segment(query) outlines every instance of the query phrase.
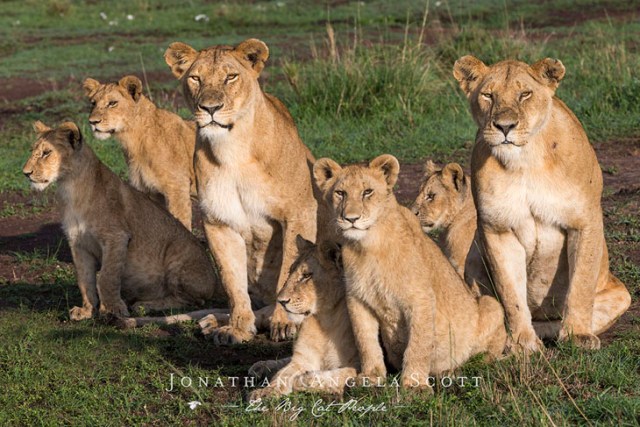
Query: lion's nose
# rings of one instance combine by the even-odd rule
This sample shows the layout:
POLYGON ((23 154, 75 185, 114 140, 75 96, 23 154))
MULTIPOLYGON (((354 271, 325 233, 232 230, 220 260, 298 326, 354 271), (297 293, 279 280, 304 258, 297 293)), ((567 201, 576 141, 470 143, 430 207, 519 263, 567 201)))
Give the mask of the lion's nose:
POLYGON ((345 216, 344 219, 353 224, 359 219, 360 219, 360 216, 350 215, 352 216, 345 216))
POLYGON ((285 299, 287 300, 281 299, 279 299, 278 301, 284 308, 290 301, 290 299, 285 299))
POLYGON ((23 170, 23 174, 28 178, 32 175, 33 171, 23 170))
POLYGON ((209 105, 199 104, 198 107, 203 110, 208 112, 212 117, 216 111, 220 110, 223 106, 223 104, 211 105, 209 105))
POLYGON ((101 120, 91 119, 89 119, 89 123, 92 125, 95 125, 101 122, 101 120))
POLYGON ((493 126, 502 131, 505 136, 507 136, 509 132, 513 129, 518 125, 518 121, 509 121, 501 122, 493 121, 493 126))

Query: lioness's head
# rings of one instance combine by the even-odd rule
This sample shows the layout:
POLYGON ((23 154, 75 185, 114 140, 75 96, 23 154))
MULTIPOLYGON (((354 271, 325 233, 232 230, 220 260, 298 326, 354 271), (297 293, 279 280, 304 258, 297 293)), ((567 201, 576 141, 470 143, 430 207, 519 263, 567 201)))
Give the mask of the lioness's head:
POLYGON ((379 156, 371 161, 368 166, 353 165, 342 168, 333 160, 326 158, 320 159, 314 164, 313 171, 316 184, 323 193, 326 202, 332 208, 335 221, 342 236, 351 240, 359 240, 365 237, 369 229, 376 224, 379 217, 389 202, 395 202, 393 187, 397 181, 399 170, 399 161, 394 157, 388 154, 379 156))
POLYGON ((552 100, 556 90, 565 73, 565 68, 559 60, 547 58, 530 65, 518 61, 508 60, 489 66, 473 56, 464 56, 456 61, 453 71, 454 76, 469 100, 473 117, 479 128, 479 133, 483 141, 491 147, 494 155, 502 156, 527 144, 530 137, 538 133, 548 120, 552 105, 552 100))
POLYGON ((439 169, 430 159, 425 166, 425 174, 417 197, 411 209, 417 216, 424 232, 428 232, 435 229, 448 227, 452 222, 456 214, 462 207, 471 195, 470 188, 470 178, 463 171, 460 165, 456 163, 450 163, 439 169))
POLYGON ((269 55, 268 47, 261 40, 249 39, 234 47, 221 45, 198 51, 183 43, 177 42, 171 44, 164 54, 165 60, 176 77, 181 80, 185 97, 194 114, 200 133, 206 135, 214 135, 231 131, 236 123, 241 120, 260 91, 258 78, 269 55))
POLYGON ((337 299, 344 294, 344 289, 342 288, 340 250, 338 246, 329 242, 325 242, 318 246, 298 236, 297 240, 299 255, 291 268, 289 276, 277 297, 278 301, 287 312, 290 319, 297 323, 301 323, 304 318, 318 313, 319 310, 333 308, 337 299))
POLYGON ((125 76, 117 83, 112 83, 102 84, 96 80, 88 78, 84 81, 83 86, 86 96, 90 99, 92 106, 92 110, 89 117, 89 122, 92 130, 96 138, 102 140, 109 138, 112 134, 124 131, 128 127, 128 122, 135 113, 137 104, 141 98, 142 94, 142 82, 135 76, 125 76))
POLYGON ((32 188, 42 191, 53 183, 67 175, 72 168, 72 157, 75 151, 80 149, 82 142, 82 136, 77 126, 71 122, 62 123, 58 128, 53 129, 36 120, 33 127, 37 134, 37 139, 32 148, 31 154, 23 168, 23 173, 30 181, 32 188))

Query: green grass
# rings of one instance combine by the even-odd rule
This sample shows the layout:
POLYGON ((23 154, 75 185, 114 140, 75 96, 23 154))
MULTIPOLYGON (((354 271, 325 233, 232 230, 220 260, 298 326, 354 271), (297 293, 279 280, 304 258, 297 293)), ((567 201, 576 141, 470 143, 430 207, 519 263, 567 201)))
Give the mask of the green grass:
MULTIPOLYGON (((471 53, 488 63, 511 57, 531 62, 547 56, 561 58, 568 71, 557 93, 579 117, 593 142, 640 136, 640 57, 638 47, 640 24, 623 16, 638 10, 639 1, 558 0, 553 2, 509 1, 430 1, 426 25, 422 26, 426 2, 410 0, 353 2, 285 1, 168 2, 159 0, 108 1, 60 0, 0 1, 0 191, 29 191, 21 170, 35 136, 30 126, 35 119, 51 124, 74 119, 100 158, 121 176, 126 177, 124 158, 116 141, 95 141, 87 125, 89 106, 80 86, 85 77, 114 80, 129 73, 145 74, 154 102, 190 117, 162 55, 169 43, 179 40, 200 48, 219 43, 232 44, 249 37, 260 37, 270 46, 271 56, 261 80, 264 88, 282 99, 290 109, 302 137, 317 157, 330 156, 341 162, 362 161, 389 152, 411 163, 429 157, 466 159, 475 130, 466 101, 450 73, 455 59, 471 53), (3 93, 14 90, 9 83, 18 78, 25 82, 43 81, 50 90, 18 101, 3 101, 3 93), (204 12, 210 21, 194 22, 194 17, 204 12), (327 33, 327 21, 335 33, 327 33)), ((243 387, 180 387, 168 393, 170 374, 192 378, 242 376, 254 361, 285 356, 291 347, 260 342, 232 348, 217 348, 198 335, 195 324, 121 332, 98 321, 68 322, 68 310, 81 301, 70 264, 58 262, 59 247, 7 254, 29 272, 29 283, 0 283, 0 425, 283 425, 427 425, 638 425, 640 409, 640 323, 635 318, 600 351, 586 352, 563 344, 526 360, 506 359, 489 365, 477 357, 454 374, 483 377, 479 387, 439 387, 433 398, 392 389, 350 389, 342 402, 357 399, 360 406, 386 404, 386 411, 363 415, 335 408, 317 419, 310 413, 320 396, 300 394, 291 396, 290 404, 306 408, 293 422, 293 410, 275 409, 279 401, 269 403, 265 413, 247 410, 243 387), (195 399, 203 404, 192 411, 187 404, 195 399)), ((610 207, 605 215, 612 270, 636 296, 640 294, 640 267, 629 255, 640 249, 637 202, 610 207)), ((47 207, 44 203, 3 204, 0 219, 34 216, 47 207)))

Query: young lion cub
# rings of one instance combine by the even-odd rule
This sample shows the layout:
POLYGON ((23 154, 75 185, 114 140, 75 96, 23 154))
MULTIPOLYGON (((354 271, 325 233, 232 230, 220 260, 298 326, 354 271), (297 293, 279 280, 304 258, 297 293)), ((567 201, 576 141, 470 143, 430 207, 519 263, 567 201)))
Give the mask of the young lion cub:
POLYGON ((436 245, 424 235, 416 216, 408 209, 398 204, 392 190, 399 172, 399 162, 392 155, 382 155, 371 161, 367 167, 353 165, 342 168, 330 158, 319 159, 314 166, 314 177, 334 215, 334 221, 344 241, 342 252, 346 283, 346 299, 362 366, 361 377, 386 377, 386 371, 382 349, 378 342, 379 329, 390 363, 402 370, 401 383, 403 387, 418 387, 431 390, 428 379, 430 374, 439 374, 457 367, 474 354, 487 351, 494 356, 499 356, 504 349, 506 337, 501 306, 494 298, 487 296, 476 299, 436 245))
POLYGON ((92 131, 97 138, 102 140, 114 135, 123 148, 129 169, 129 180, 133 187, 162 201, 168 211, 190 230, 192 221, 191 196, 196 197, 195 177, 193 163, 195 144, 195 124, 184 120, 177 115, 157 107, 142 94, 142 83, 136 76, 125 76, 117 83, 102 84, 94 79, 88 78, 83 82, 85 93, 92 103, 92 110, 89 119, 92 131))
POLYGON ((356 377, 356 370, 359 366, 357 350, 344 298, 344 285, 339 250, 336 246, 329 243, 323 243, 318 247, 298 236, 299 255, 283 288, 278 295, 278 301, 284 307, 292 321, 302 324, 294 349, 293 358, 258 362, 249 369, 256 376, 279 369, 267 387, 253 391, 249 398, 253 400, 269 396, 277 396, 287 394, 293 391, 318 391, 341 394, 348 380, 356 377))
POLYGON ((71 308, 70 313, 71 320, 80 320, 92 317, 99 306, 99 313, 129 316, 125 302, 136 307, 157 310, 201 303, 212 297, 217 282, 211 263, 204 249, 194 236, 167 213, 142 194, 124 183, 97 158, 91 148, 84 143, 78 127, 73 123, 67 122, 54 129, 35 121, 34 128, 39 136, 23 169, 33 188, 43 190, 54 182, 58 182, 58 195, 63 207, 62 224, 71 249, 79 287, 82 294, 83 306, 71 308))

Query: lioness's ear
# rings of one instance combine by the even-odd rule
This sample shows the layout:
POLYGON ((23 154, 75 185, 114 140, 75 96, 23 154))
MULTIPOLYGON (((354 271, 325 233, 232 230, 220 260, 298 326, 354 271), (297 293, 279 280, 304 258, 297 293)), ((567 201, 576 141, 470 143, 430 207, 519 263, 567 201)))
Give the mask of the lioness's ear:
POLYGON ((82 135, 79 129, 75 123, 71 122, 64 122, 55 130, 61 133, 66 138, 73 149, 75 150, 79 149, 82 143, 82 135))
POLYGON ((299 234, 297 235, 296 236, 296 245, 299 254, 311 249, 316 245, 314 243, 304 238, 299 234))
POLYGON ((443 182, 447 185, 452 186, 456 191, 460 192, 463 187, 464 183, 464 173, 461 166, 456 163, 449 163, 443 168, 442 173, 443 182))
POLYGON ((140 96, 142 92, 142 82, 138 77, 131 75, 122 78, 118 83, 122 87, 126 89, 127 91, 136 102, 140 99, 140 96))
POLYGON ((90 78, 86 78, 83 83, 83 87, 85 94, 85 96, 90 97, 92 96, 97 89, 101 86, 100 82, 94 79, 90 78))
POLYGON ((455 62, 453 70, 453 75, 458 82, 461 88, 468 98, 478 85, 480 79, 489 68, 480 60, 470 55, 462 57, 455 62))
POLYGON ((325 260, 331 263, 336 266, 341 272, 343 268, 342 266, 341 249, 337 243, 328 241, 324 241, 324 242, 320 244, 320 254, 323 258, 325 260))
POLYGON ((198 56, 198 52, 188 45, 180 42, 173 42, 165 52, 164 57, 172 72, 176 78, 180 79, 191 66, 197 57, 198 56))
POLYGON ((314 163, 313 169, 313 173, 316 184, 321 191, 325 192, 329 185, 335 178, 335 176, 343 169, 336 162, 331 159, 327 158, 321 158, 314 163))
POLYGON ((425 179, 430 177, 437 172, 441 170, 440 169, 432 160, 428 160, 424 166, 424 177, 425 179))
POLYGON ((249 62, 252 69, 258 74, 260 74, 264 67, 265 63, 269 56, 269 50, 266 44, 260 40, 256 39, 248 39, 239 44, 234 50, 240 54, 242 60, 249 62))
POLYGON ((39 121, 37 121, 33 123, 33 127, 34 131, 38 134, 41 134, 50 130, 52 129, 46 125, 42 122, 38 120, 39 121))
POLYGON ((396 182, 398 177, 400 167, 397 159, 393 156, 388 154, 384 154, 370 161, 369 168, 374 169, 378 169, 382 171, 385 177, 385 180, 389 189, 392 189, 396 182))
POLYGON ((565 75, 565 68, 561 61, 557 59, 547 58, 535 63, 530 67, 535 75, 540 77, 544 83, 551 87, 555 90, 565 75))

